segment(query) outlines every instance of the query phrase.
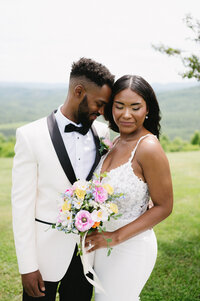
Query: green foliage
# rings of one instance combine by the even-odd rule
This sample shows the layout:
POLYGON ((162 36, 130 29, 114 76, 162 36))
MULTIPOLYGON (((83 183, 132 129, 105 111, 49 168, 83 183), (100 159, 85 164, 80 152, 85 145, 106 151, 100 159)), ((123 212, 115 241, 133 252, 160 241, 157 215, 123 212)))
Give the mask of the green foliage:
POLYGON ((191 54, 191 56, 189 57, 184 57, 183 56, 182 61, 184 65, 187 69, 186 70, 182 75, 183 78, 189 78, 187 79, 196 78, 199 82, 200 80, 200 59, 197 55, 191 54))
POLYGON ((0 157, 13 157, 14 155, 14 151, 15 139, 14 137, 10 137, 6 138, 1 132, 0 134, 0 157))
POLYGON ((0 143, 4 143, 6 140, 5 136, 1 133, 0 134, 0 143))
POLYGON ((161 135, 160 140, 160 142, 165 152, 170 151, 168 149, 169 143, 170 145, 170 140, 168 136, 166 134, 162 134, 164 135, 161 135))
POLYGON ((194 145, 200 145, 200 131, 195 131, 195 132, 191 139, 191 144, 194 145))
MULTIPOLYGON (((181 74, 183 78, 194 78, 198 80, 196 81, 200 81, 200 58, 199 56, 195 54, 191 54, 190 56, 185 56, 183 55, 184 51, 179 49, 174 48, 161 44, 159 45, 152 45, 153 48, 158 51, 166 54, 169 56, 178 56, 181 60, 183 64, 186 68, 185 72, 181 74)), ((189 13, 185 18, 184 21, 187 27, 192 30, 193 34, 194 34, 194 38, 189 39, 196 43, 200 43, 200 21, 198 20, 194 20, 189 13)), ((199 52, 200 48, 199 50, 198 48, 198 54, 199 52)))
POLYGON ((165 152, 176 152, 191 151, 195 151, 200 150, 200 145, 195 145, 191 144, 188 142, 183 140, 179 137, 175 137, 171 142, 169 138, 167 135, 161 135, 160 142, 165 152))
POLYGON ((152 46, 154 49, 162 53, 165 53, 170 56, 179 55, 181 54, 181 50, 180 49, 176 49, 169 47, 164 46, 164 44, 160 44, 159 46, 153 45, 152 46))

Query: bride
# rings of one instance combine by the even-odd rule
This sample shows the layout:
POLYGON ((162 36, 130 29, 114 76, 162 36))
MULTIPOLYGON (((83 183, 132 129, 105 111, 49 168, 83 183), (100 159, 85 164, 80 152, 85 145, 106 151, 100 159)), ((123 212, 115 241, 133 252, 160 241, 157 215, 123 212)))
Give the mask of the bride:
POLYGON ((160 112, 157 100, 154 92, 150 85, 140 76, 135 76, 125 75, 116 81, 113 88, 112 100, 105 112, 105 117, 109 120, 110 128, 120 133, 119 137, 116 138, 112 149, 103 157, 96 171, 97 175, 107 172, 107 177, 101 180, 112 185, 116 192, 120 192, 124 193, 124 198, 117 202, 121 217, 117 220, 112 220, 104 224, 107 232, 103 234, 96 232, 86 237, 86 246, 93 245, 89 252, 95 251, 95 259, 94 268, 101 282, 106 294, 96 292, 95 301, 133 301, 140 300, 139 296, 154 267, 157 254, 157 244, 155 235, 152 227, 160 222, 170 215, 172 209, 173 197, 171 177, 168 161, 164 152, 158 140, 160 128, 160 112), (110 247, 113 248, 110 256, 107 256, 107 238, 111 238, 110 247), (150 197, 154 206, 148 210, 148 206, 150 197))

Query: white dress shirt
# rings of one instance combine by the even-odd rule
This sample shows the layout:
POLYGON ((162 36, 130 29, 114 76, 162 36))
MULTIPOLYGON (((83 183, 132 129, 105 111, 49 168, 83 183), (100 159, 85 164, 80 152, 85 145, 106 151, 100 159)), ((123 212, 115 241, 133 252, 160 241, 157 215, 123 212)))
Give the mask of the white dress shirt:
POLYGON ((62 104, 58 109, 55 115, 56 120, 66 149, 72 165, 77 179, 86 179, 92 167, 95 160, 96 152, 96 147, 94 141, 93 135, 91 130, 91 128, 85 136, 77 132, 64 132, 65 126, 70 123, 77 126, 81 126, 81 124, 77 124, 67 118, 62 114, 61 110, 62 104))

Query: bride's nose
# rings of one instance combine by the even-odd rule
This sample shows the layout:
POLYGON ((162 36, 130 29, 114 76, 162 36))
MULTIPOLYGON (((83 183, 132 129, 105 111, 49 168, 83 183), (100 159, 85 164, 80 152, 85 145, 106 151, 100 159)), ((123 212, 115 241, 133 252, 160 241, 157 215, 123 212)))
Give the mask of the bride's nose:
POLYGON ((123 117, 127 119, 130 118, 131 118, 131 112, 129 108, 125 108, 125 109, 123 113, 123 117))

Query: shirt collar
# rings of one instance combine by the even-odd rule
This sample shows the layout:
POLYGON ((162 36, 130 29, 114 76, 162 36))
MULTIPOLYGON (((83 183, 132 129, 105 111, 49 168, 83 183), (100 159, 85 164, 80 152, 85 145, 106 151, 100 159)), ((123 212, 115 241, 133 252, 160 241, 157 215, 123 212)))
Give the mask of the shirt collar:
POLYGON ((71 123, 72 124, 74 124, 76 126, 82 126, 81 124, 77 124, 69 119, 65 116, 63 115, 61 111, 61 106, 62 108, 63 104, 59 106, 56 113, 55 112, 55 116, 59 129, 63 132, 64 132, 65 126, 71 123))

